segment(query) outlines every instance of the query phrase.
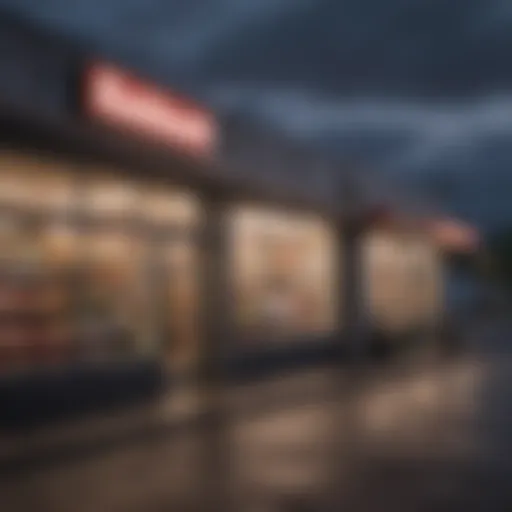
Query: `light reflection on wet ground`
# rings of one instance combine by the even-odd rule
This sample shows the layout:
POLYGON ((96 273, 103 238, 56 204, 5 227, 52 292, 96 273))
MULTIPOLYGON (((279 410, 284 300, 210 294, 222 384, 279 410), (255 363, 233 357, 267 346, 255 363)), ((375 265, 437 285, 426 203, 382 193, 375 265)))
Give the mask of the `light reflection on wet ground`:
POLYGON ((407 365, 391 364, 366 368, 356 376, 345 370, 323 369, 247 387, 231 395, 224 414, 214 423, 163 439, 146 440, 115 452, 16 477, 2 486, 3 510, 15 512, 25 510, 44 512, 81 512, 222 510, 239 512, 341 510, 367 511, 452 510, 510 510, 512 494, 508 481, 512 476, 512 466, 506 454, 512 451, 512 357, 501 353, 484 357, 468 354, 449 358, 429 357, 407 365))

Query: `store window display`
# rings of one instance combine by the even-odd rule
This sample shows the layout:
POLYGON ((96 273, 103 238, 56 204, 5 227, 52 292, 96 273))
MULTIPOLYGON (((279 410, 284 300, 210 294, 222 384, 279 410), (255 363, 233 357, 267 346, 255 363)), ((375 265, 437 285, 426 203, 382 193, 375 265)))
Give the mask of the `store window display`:
POLYGON ((7 152, 0 156, 0 179, 2 183, 0 198, 0 358, 3 371, 14 371, 48 365, 61 364, 73 357, 73 342, 74 334, 70 314, 70 305, 73 292, 67 265, 73 258, 73 242, 70 230, 65 228, 73 198, 72 175, 53 171, 41 158, 22 158, 7 152))
POLYGON ((419 238, 411 241, 411 246, 409 251, 407 264, 408 276, 408 299, 412 310, 411 315, 415 323, 419 325, 425 325, 429 324, 434 320, 438 313, 438 309, 441 301, 440 294, 440 287, 439 278, 440 278, 437 255, 434 247, 427 240, 419 238), (421 289, 421 293, 417 292, 421 289))
POLYGON ((21 213, 58 214, 64 215, 72 209, 75 198, 74 191, 74 184, 75 176, 69 169, 41 155, 36 154, 29 156, 3 151, 0 155, 0 175, 2 182, 0 189, 0 204, 5 208, 18 209, 21 213))
POLYGON ((90 218, 102 223, 127 220, 136 213, 137 202, 140 196, 139 191, 136 185, 126 180, 113 175, 106 174, 101 174, 101 169, 87 169, 87 173, 80 181, 80 197, 83 213, 90 218), (94 174, 90 171, 97 171, 94 174))
POLYGON ((79 314, 81 327, 80 346, 83 358, 102 359, 125 357, 137 352, 137 331, 140 327, 139 322, 144 319, 145 310, 143 302, 137 295, 137 273, 141 271, 139 259, 135 245, 129 237, 109 232, 97 232, 84 235, 84 247, 86 251, 84 255, 83 279, 81 291, 79 314))
POLYGON ((152 185, 141 188, 140 205, 140 214, 149 224, 157 227, 166 228, 170 231, 175 228, 192 229, 197 227, 201 219, 201 209, 198 199, 192 194, 175 188, 163 181, 160 185, 152 185))
POLYGON ((396 323, 396 314, 397 308, 401 308, 401 294, 400 259, 401 254, 395 239, 388 233, 374 231, 366 235, 363 246, 365 293, 369 307, 370 318, 376 327, 388 327, 396 323))
POLYGON ((336 329, 337 296, 336 287, 334 238, 328 227, 316 218, 242 207, 233 216, 233 230, 234 280, 236 288, 236 321, 241 337, 246 340, 277 339, 289 339, 329 333, 336 329))
POLYGON ((202 212, 199 201, 195 195, 173 187, 165 182, 143 187, 141 196, 142 218, 147 232, 151 237, 151 257, 150 270, 153 290, 156 301, 154 311, 159 330, 164 363, 173 373, 183 375, 192 373, 196 370, 199 356, 199 339, 197 314, 198 302, 197 291, 199 270, 198 266, 197 235, 202 216, 202 212))
POLYGON ((92 165, 74 165, 42 155, 24 155, 3 151, 0 158, 0 215, 0 371, 19 371, 86 361, 95 362, 158 357, 176 371, 191 371, 198 357, 199 343, 197 315, 197 253, 195 233, 201 219, 200 206, 196 196, 161 183, 131 180, 116 172, 92 165))
POLYGON ((425 321, 431 314, 435 316, 438 288, 438 278, 434 248, 426 241, 412 234, 399 234, 391 232, 373 232, 368 235, 365 244, 366 291, 372 319, 375 324, 395 332, 413 329, 425 321))
POLYGON ((155 354, 156 347, 153 320, 148 311, 151 306, 151 296, 144 257, 146 244, 134 219, 139 191, 137 187, 126 180, 86 169, 74 170, 72 166, 40 155, 25 156, 7 153, 0 155, 0 177, 2 184, 0 195, 0 358, 5 372, 87 360, 113 360, 126 357, 138 357, 147 353, 155 354))
POLYGON ((198 272, 197 249, 193 244, 185 240, 172 242, 168 247, 166 253, 166 262, 168 274, 168 285, 169 309, 168 313, 169 329, 169 343, 168 362, 177 373, 184 374, 195 371, 199 356, 199 324, 197 316, 198 310, 198 272))
POLYGON ((137 223, 137 208, 140 197, 138 184, 111 175, 88 173, 81 183, 81 216, 85 222, 80 236, 82 250, 81 257, 82 281, 79 313, 80 333, 79 342, 82 358, 97 360, 121 359, 154 355, 157 349, 156 334, 152 325, 151 300, 145 262, 147 248, 143 234, 137 223))
MULTIPOLYGON (((187 371, 192 368, 197 357, 195 278, 197 274, 195 255, 194 232, 200 219, 199 203, 194 196, 176 190, 165 183, 151 185, 139 182, 119 181, 111 177, 91 180, 91 186, 82 203, 91 213, 92 221, 87 229, 88 280, 87 307, 94 309, 93 320, 88 324, 102 330, 105 343, 98 342, 98 358, 109 344, 108 353, 114 351, 118 356, 141 357, 158 355, 167 366, 176 371, 187 371)), ((95 331, 89 337, 96 340, 100 337, 95 331)))

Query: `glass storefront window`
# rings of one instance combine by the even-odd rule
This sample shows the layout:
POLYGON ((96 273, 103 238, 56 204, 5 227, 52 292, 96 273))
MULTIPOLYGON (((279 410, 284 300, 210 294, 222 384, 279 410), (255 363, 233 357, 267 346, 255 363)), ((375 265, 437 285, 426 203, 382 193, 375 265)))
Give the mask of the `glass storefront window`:
POLYGON ((392 233, 376 231, 368 234, 366 238, 365 247, 366 296, 369 306, 371 318, 375 326, 382 327, 386 329, 401 329, 407 322, 407 313, 404 302, 406 288, 404 260, 404 247, 399 237, 392 233))
POLYGON ((435 312, 438 299, 437 294, 437 279, 434 253, 430 245, 417 237, 387 233, 372 233, 367 238, 366 249, 367 297, 374 322, 378 325, 397 330, 415 328, 435 312))
POLYGON ((166 249, 166 264, 168 271, 168 285, 169 309, 168 313, 169 325, 169 362, 172 368, 183 373, 194 370, 199 358, 198 305, 198 271, 197 250, 192 243, 185 241, 178 241, 170 244, 166 249))
POLYGON ((0 249, 2 256, 0 267, 0 320, 1 360, 6 371, 61 363, 68 361, 73 355, 74 334, 70 310, 73 292, 73 287, 61 261, 54 258, 55 254, 50 251, 45 243, 44 229, 39 223, 25 222, 23 216, 12 213, 12 218, 4 214, 0 223, 3 227, 0 231, 0 249))
POLYGON ((27 357, 31 342, 25 320, 30 316, 31 303, 30 282, 25 276, 35 258, 34 249, 31 245, 25 225, 21 219, 3 214, 0 218, 0 254, 1 258, 0 279, 0 363, 3 370, 11 371, 27 366, 29 362, 27 357))
POLYGON ((283 339, 329 333, 336 329, 337 298, 336 285, 337 284, 334 239, 327 226, 315 218, 261 210, 241 208, 233 214, 233 242, 234 280, 236 288, 236 319, 242 337, 264 339, 269 336, 283 339))
POLYGON ((176 190, 164 184, 160 187, 154 186, 143 188, 141 203, 141 214, 149 222, 159 226, 175 226, 189 228, 195 227, 199 223, 200 217, 200 208, 199 203, 196 197, 186 192, 176 190))
POLYGON ((83 336, 82 345, 84 357, 111 359, 141 355, 154 354, 155 342, 151 324, 151 304, 144 258, 144 246, 142 242, 129 235, 108 231, 99 231, 83 235, 84 258, 83 295, 80 313, 83 336))
POLYGON ((37 180, 34 179, 33 183, 28 188, 33 190, 34 200, 34 204, 44 213, 62 214, 65 215, 73 209, 76 198, 76 193, 74 180, 74 176, 70 174, 66 175, 48 170, 41 169, 37 180))
POLYGON ((81 198, 84 212, 89 216, 94 218, 107 220, 116 219, 123 219, 127 218, 135 213, 137 204, 140 198, 138 189, 136 185, 127 180, 118 177, 94 175, 82 183, 81 198))
POLYGON ((409 301, 411 305, 413 319, 417 324, 427 323, 434 319, 437 310, 440 302, 438 294, 438 269, 436 265, 436 253, 432 246, 424 240, 417 239, 411 241, 408 257, 408 291, 409 301))
POLYGON ((3 151, 0 155, 0 205, 4 207, 0 216, 0 303, 0 337, 1 341, 0 358, 4 370, 9 371, 61 363, 70 359, 73 342, 73 333, 69 311, 69 300, 73 290, 62 270, 64 262, 72 260, 73 242, 56 227, 61 226, 74 201, 73 173, 59 172, 59 165, 47 157, 32 155, 25 155, 3 151))
POLYGON ((26 232, 27 226, 23 219, 11 213, 4 213, 0 215, 0 257, 3 262, 20 262, 30 258, 34 252, 34 248, 26 232))
POLYGON ((101 173, 101 169, 87 165, 75 173, 74 166, 47 157, 3 152, 0 156, 0 270, 0 370, 27 368, 85 360, 112 360, 159 356, 166 357, 175 369, 192 368, 198 356, 197 309, 197 251, 192 234, 200 219, 200 205, 195 196, 168 186, 132 181, 114 173, 101 173), (187 228, 176 237, 175 226, 187 228), (141 230, 140 219, 146 222, 141 230))
POLYGON ((0 154, 0 204, 9 206, 27 211, 46 212, 66 212, 71 208, 74 202, 74 177, 71 172, 58 172, 59 164, 45 157, 19 155, 4 152, 0 154))
POLYGON ((43 252, 45 261, 49 265, 59 268, 67 268, 76 264, 79 250, 78 246, 79 242, 77 233, 73 226, 63 221, 55 221, 49 222, 41 229, 41 248, 43 252))

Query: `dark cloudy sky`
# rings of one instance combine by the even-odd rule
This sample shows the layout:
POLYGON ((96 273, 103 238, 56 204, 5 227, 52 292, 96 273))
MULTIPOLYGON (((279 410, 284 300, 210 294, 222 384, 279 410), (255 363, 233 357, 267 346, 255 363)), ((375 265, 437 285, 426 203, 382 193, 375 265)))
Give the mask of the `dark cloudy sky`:
POLYGON ((332 153, 362 155, 385 172, 400 173, 433 193, 443 189, 448 207, 490 227, 512 221, 508 190, 512 190, 512 2, 508 0, 84 0, 1 0, 0 3, 52 27, 70 34, 103 51, 171 83, 184 87, 225 111, 236 111, 332 153))

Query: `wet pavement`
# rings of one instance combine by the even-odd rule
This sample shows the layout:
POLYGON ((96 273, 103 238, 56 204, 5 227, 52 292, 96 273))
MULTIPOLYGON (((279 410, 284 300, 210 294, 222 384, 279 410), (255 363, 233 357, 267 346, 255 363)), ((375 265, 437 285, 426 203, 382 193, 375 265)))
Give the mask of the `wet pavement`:
POLYGON ((428 353, 359 368, 318 368, 242 387, 223 395, 222 408, 207 420, 167 435, 151 435, 115 449, 10 476, 0 484, 2 511, 72 512, 199 511, 273 512, 278 511, 499 511, 512 510, 512 349, 505 342, 512 329, 495 327, 474 333, 468 350, 451 356, 428 353))

